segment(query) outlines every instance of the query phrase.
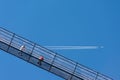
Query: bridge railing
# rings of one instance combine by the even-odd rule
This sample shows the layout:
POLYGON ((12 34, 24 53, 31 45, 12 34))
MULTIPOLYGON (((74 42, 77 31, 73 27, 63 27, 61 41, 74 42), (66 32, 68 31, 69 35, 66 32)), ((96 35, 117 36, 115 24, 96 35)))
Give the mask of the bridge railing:
MULTIPOLYGON (((39 57, 42 56, 44 57, 44 62, 43 60, 44 65, 46 62, 49 66, 50 67, 45 66, 42 68, 44 68, 49 71, 62 77, 67 80, 112 80, 112 79, 104 75, 90 69, 80 64, 69 59, 54 52, 35 43, 30 41, 15 34, 5 29, 1 28, 0 29, 0 48, 7 52, 9 52, 10 48, 11 47, 15 49, 11 49, 11 54, 12 53, 14 53, 14 51, 12 52, 12 50, 14 50, 17 52, 15 54, 19 53, 21 50, 19 49, 23 46, 24 46, 24 50, 22 50, 22 53, 25 53, 24 59, 25 59, 34 64, 38 66, 37 61, 39 61, 39 57)), ((41 64, 40 67, 42 67, 42 66, 41 64)), ((18 54, 17 56, 19 56, 18 54)))

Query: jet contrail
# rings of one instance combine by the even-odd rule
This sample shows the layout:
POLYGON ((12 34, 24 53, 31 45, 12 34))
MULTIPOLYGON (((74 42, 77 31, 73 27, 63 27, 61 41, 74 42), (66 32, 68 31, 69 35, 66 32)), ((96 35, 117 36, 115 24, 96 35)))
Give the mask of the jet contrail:
POLYGON ((96 49, 103 48, 103 46, 44 46, 47 48, 57 50, 70 50, 77 49, 75 50, 82 49, 96 49))

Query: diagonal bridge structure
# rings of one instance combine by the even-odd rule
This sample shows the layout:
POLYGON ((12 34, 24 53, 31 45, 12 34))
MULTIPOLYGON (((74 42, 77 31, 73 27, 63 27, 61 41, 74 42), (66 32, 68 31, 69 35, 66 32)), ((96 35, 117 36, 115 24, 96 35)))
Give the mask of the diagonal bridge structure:
POLYGON ((33 42, 28 40, 9 31, 1 27, 0 28, 0 49, 17 57, 22 59, 23 60, 28 62, 38 67, 48 71, 56 75, 61 77, 66 80, 113 80, 107 76, 104 75, 98 72, 92 70, 80 64, 69 59, 54 52, 33 42))

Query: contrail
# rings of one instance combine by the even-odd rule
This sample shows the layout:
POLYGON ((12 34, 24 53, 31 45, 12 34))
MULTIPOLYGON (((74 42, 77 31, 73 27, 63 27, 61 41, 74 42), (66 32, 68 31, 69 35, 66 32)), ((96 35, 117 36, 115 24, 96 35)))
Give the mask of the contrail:
POLYGON ((96 49, 103 48, 103 46, 44 46, 47 48, 57 50, 70 50, 77 49, 75 50, 84 49, 96 49))

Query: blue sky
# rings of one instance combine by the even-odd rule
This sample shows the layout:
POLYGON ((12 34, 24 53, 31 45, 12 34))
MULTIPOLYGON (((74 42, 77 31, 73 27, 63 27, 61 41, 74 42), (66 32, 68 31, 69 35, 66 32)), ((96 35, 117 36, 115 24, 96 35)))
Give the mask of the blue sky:
MULTIPOLYGON (((105 47, 101 49, 91 50, 67 50, 59 51, 61 50, 56 51, 56 52, 82 64, 91 68, 99 72, 107 75, 111 77, 116 80, 120 80, 120 61, 119 63, 120 57, 120 35, 119 37, 120 31, 120 1, 118 0, 0 0, 0 26, 5 28, 41 45, 46 46, 63 46, 67 45, 68 46, 72 45, 76 46, 83 45, 92 45, 103 46, 105 47)), ((0 51, 0 80, 64 80, 48 72, 38 68, 13 56, 10 55, 2 51, 0 51)))

